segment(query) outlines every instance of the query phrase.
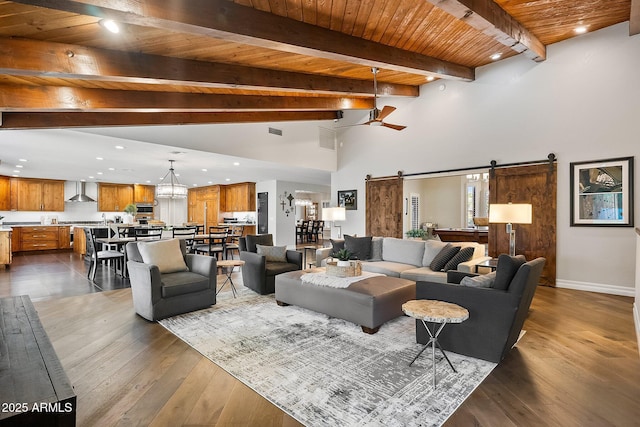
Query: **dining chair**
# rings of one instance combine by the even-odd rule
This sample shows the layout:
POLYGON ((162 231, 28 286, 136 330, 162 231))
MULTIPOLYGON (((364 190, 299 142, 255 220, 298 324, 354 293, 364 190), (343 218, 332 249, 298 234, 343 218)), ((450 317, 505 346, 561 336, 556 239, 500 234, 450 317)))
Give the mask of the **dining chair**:
POLYGON ((225 250, 225 259, 233 259, 233 251, 237 252, 239 258, 239 238, 243 236, 244 232, 244 225, 233 225, 230 229, 227 239, 225 250), (228 256, 231 252, 231 258, 228 256))
POLYGON ((104 261, 114 260, 116 272, 119 270, 122 274, 124 266, 125 254, 117 250, 98 250, 95 238, 95 230, 88 228, 84 228, 88 251, 90 254, 90 264, 87 273, 87 278, 90 278, 95 284, 95 280, 98 264, 104 261))
POLYGON ((221 256, 224 258, 229 229, 227 226, 210 226, 207 240, 207 243, 194 245, 194 252, 198 254, 205 254, 211 256, 215 256, 219 260, 221 256))
POLYGON ((172 237, 177 238, 181 238, 185 240, 186 247, 187 253, 192 253, 194 248, 194 241, 197 229, 197 226, 187 226, 183 227, 173 227, 172 232, 172 237))
POLYGON ((162 236, 163 227, 135 227, 134 230, 134 235, 136 241, 141 239, 148 240, 160 240, 162 236))
POLYGON ((300 243, 304 243, 305 242, 308 224, 308 220, 302 220, 302 221, 296 228, 296 238, 299 239, 300 243))

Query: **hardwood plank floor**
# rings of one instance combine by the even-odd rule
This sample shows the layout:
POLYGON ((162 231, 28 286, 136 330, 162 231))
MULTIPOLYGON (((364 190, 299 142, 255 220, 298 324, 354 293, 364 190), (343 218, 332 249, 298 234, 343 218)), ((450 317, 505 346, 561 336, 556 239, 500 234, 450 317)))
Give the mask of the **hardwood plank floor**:
MULTIPOLYGON (((111 274, 107 268, 99 270, 97 287, 87 280, 85 262, 74 253, 18 256, 10 269, 0 271, 0 297, 33 292, 34 305, 78 396, 78 426, 143 425, 168 426, 296 426, 300 424, 157 324, 142 319, 133 312, 131 294, 127 281, 111 274)), ((632 316, 632 298, 545 287, 539 287, 525 325, 526 333, 520 342, 444 425, 453 426, 634 426, 640 418, 640 363, 632 316)), ((242 283, 239 274, 233 282, 242 283)))

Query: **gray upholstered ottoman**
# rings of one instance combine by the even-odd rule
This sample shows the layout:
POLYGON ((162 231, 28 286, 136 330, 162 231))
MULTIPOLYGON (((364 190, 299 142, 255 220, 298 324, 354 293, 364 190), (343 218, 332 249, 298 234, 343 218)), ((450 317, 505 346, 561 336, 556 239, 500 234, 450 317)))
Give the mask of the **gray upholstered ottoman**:
POLYGON ((405 279, 383 276, 372 277, 353 283, 346 288, 337 288, 315 285, 302 282, 300 277, 308 271, 293 271, 276 276, 275 285, 275 300, 281 306, 294 305, 308 309, 352 322, 361 326, 363 331, 370 334, 376 333, 383 323, 403 315, 402 304, 416 298, 416 291, 415 282, 405 279))

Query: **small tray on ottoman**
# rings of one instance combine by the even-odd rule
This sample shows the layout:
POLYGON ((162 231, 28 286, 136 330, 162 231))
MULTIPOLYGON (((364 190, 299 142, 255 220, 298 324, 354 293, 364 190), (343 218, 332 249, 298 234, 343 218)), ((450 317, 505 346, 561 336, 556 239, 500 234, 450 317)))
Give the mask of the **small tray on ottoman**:
POLYGON ((350 266, 338 266, 336 261, 330 261, 326 263, 326 275, 330 276, 339 277, 353 277, 362 275, 362 267, 360 261, 350 261, 350 266))

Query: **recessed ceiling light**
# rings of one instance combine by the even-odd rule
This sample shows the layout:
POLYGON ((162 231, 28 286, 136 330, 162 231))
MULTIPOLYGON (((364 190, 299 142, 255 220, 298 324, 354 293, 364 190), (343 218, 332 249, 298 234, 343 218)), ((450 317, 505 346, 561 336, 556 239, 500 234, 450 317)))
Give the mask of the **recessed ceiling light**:
POLYGON ((208 184, 213 184, 213 182, 212 181, 208 181, 208 184))
POLYGON ((22 171, 18 170, 13 170, 14 173, 19 173, 22 171))
POLYGON ((105 159, 101 158, 103 157, 96 157, 96 160, 100 160, 100 161, 105 159))
POLYGON ((121 150, 125 149, 125 147, 120 145, 116 145, 115 148, 116 149, 121 150))
POLYGON ((205 168, 201 169, 203 172, 207 172, 207 170, 208 169, 205 168))
POLYGON ((587 32, 587 27, 585 26, 579 26, 574 29, 574 32, 577 34, 582 34, 587 32))
POLYGON ((197 187, 199 185, 197 184, 193 184, 194 187, 197 187))
POLYGON ((104 173, 102 172, 97 172, 97 175, 101 175, 104 173))
POLYGON ((81 182, 86 182, 86 180, 84 179, 80 179, 81 182))
POLYGON ((496 60, 500 59, 502 55, 501 53, 496 53, 492 55, 491 56, 490 58, 495 61, 496 60))
POLYGON ((228 182, 230 181, 230 178, 226 178, 225 181, 228 182))
POLYGON ((110 19, 103 19, 99 21, 99 23, 102 27, 115 34, 119 33, 120 29, 118 24, 114 21, 110 19))
POLYGON ((234 166, 238 166, 241 164, 238 162, 234 162, 233 164, 234 166))
POLYGON ((433 76, 429 76, 425 79, 430 82, 434 80, 436 78, 433 76))
POLYGON ((87 178, 91 179, 94 179, 94 176, 90 176, 87 178))
POLYGON ((15 165, 16 168, 22 168, 25 166, 21 165, 15 165))
POLYGON ((19 177, 19 175, 15 174, 13 174, 12 177, 19 177))
POLYGON ((150 180, 146 180, 146 183, 151 183, 151 181, 150 180))
POLYGON ((113 171, 115 171, 115 168, 111 167, 109 167, 108 170, 113 171))
POLYGON ((27 162, 27 160, 26 159, 22 159, 22 158, 18 160, 21 162, 27 162))

